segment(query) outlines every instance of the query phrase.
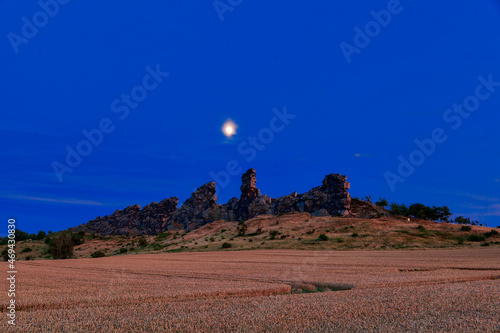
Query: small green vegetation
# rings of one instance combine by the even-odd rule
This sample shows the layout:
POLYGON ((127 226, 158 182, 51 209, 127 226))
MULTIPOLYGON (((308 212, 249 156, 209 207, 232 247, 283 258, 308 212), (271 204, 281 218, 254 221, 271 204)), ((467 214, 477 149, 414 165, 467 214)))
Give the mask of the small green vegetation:
POLYGON ((232 244, 227 242, 224 242, 221 247, 221 248, 225 249, 230 248, 232 248, 232 244))
POLYGON ((170 236, 170 233, 168 232, 165 232, 157 234, 156 238, 155 239, 155 240, 159 241, 157 240, 161 240, 165 239, 170 236))
POLYGON ((320 234, 318 238, 318 240, 323 241, 328 241, 329 239, 329 237, 324 234, 320 234))
POLYGON ((140 238, 138 241, 138 245, 139 247, 143 247, 143 248, 147 246, 148 245, 148 241, 144 238, 140 238))
POLYGON ((105 257, 105 253, 102 251, 99 250, 94 252, 91 254, 92 259, 93 258, 105 257))
POLYGON ((21 253, 25 253, 30 252, 33 250, 29 247, 25 247, 25 248, 21 250, 21 253))
POLYGON ((155 242, 151 244, 150 247, 152 249, 156 251, 163 249, 165 246, 161 244, 155 242))
POLYGON ((484 236, 476 235, 477 234, 474 234, 470 235, 467 239, 468 241, 473 242, 479 242, 483 241, 483 242, 485 241, 485 237, 484 236))
POLYGON ((484 235, 487 239, 488 238, 495 236, 499 234, 498 231, 494 230, 491 230, 491 231, 484 233, 484 235))
POLYGON ((462 231, 466 232, 471 231, 471 227, 469 226, 464 226, 466 225, 462 226, 461 225, 460 231, 462 231))

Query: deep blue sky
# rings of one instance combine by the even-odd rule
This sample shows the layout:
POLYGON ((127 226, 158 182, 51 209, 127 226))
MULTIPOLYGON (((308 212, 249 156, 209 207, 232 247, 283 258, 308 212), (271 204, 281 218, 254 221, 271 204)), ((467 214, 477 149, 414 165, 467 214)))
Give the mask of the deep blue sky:
MULTIPOLYGON (((373 33, 371 41, 347 62, 339 45, 343 42, 354 45, 355 27, 363 29, 373 18, 370 12, 387 9, 388 1, 243 1, 220 18, 211 1, 70 1, 44 23, 37 1, 0 0, 0 66, 1 210, 6 229, 8 217, 15 217, 19 228, 29 232, 65 229, 136 203, 143 205, 177 195, 182 203, 195 188, 211 180, 209 173, 224 170, 228 161, 236 160, 243 170, 255 167, 260 191, 273 197, 317 187, 327 173, 345 173, 351 183, 351 196, 385 197, 390 201, 449 206, 453 213, 467 216, 492 226, 500 225, 500 130, 500 86, 479 104, 478 109, 460 123, 444 120, 447 110, 475 94, 479 75, 500 83, 500 6, 496 0, 474 2, 403 0, 388 25, 373 33), (67 145, 74 148, 85 138, 81 131, 97 128, 103 119, 109 119, 114 127, 81 163, 59 181, 52 167, 53 162, 65 163, 67 145), (400 155, 407 159, 417 147, 414 141, 428 139, 435 128, 441 128, 447 138, 402 182, 396 183, 392 191, 384 175, 388 171, 397 175, 400 155), (142 83, 148 67, 157 68, 170 74, 122 120, 124 110, 114 114, 111 103, 142 83), (249 163, 237 148, 269 126, 275 108, 281 112, 286 105, 287 113, 296 115, 249 163), (13 34, 23 37, 23 16, 32 23, 35 15, 40 28, 22 42, 11 42, 13 34), (229 140, 220 131, 223 122, 230 117, 239 126, 237 135, 229 140)), ((219 203, 240 195, 240 171, 226 187, 218 186, 219 203)))

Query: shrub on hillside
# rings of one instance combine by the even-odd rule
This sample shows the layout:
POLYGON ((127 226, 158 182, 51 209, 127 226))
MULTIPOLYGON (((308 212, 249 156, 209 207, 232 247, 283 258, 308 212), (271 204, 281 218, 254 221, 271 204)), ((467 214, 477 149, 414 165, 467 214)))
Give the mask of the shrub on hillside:
POLYGON ((233 247, 232 246, 232 244, 227 242, 224 242, 221 247, 224 249, 229 248, 233 247))
POLYGON ((46 237, 46 233, 43 231, 39 231, 37 235, 37 240, 42 240, 46 237))
POLYGON ((1 255, 4 260, 4 261, 8 261, 9 259, 8 248, 6 248, 2 251, 1 255))
POLYGON ((242 225, 241 223, 237 229, 238 231, 238 236, 242 236, 245 235, 246 232, 248 227, 247 226, 247 225, 243 223, 242 225))
POLYGON ((73 256, 74 245, 72 239, 72 237, 68 234, 62 234, 55 238, 54 238, 50 245, 50 251, 52 258, 57 259, 65 259, 69 258, 73 256))
POLYGON ((148 241, 144 238, 140 238, 138 241, 138 246, 141 247, 146 247, 148 245, 148 241))
POLYGON ((498 235, 499 234, 498 231, 494 230, 491 230, 491 231, 484 233, 484 236, 487 238, 498 235))
POLYGON ((91 255, 92 259, 93 258, 105 257, 105 253, 103 251, 99 250, 94 252, 91 255))
POLYGON ((483 236, 475 235, 477 234, 473 234, 471 235, 466 239, 469 241, 474 242, 478 242, 485 241, 485 237, 483 236))
POLYGON ((468 232, 466 231, 471 231, 471 227, 469 226, 463 225, 465 226, 461 226, 460 231, 464 231, 468 232))
POLYGON ((21 253, 31 252, 33 250, 29 247, 25 247, 25 248, 21 250, 21 253))
POLYGON ((387 200, 383 198, 380 198, 375 204, 377 205, 375 206, 381 207, 385 207, 389 206, 389 204, 387 200))
POLYGON ((72 233, 71 236, 72 241, 74 245, 80 245, 84 243, 84 239, 85 233, 82 231, 77 233, 72 233))
POLYGON ((329 239, 329 237, 324 234, 320 234, 318 238, 320 241, 328 241, 329 239))

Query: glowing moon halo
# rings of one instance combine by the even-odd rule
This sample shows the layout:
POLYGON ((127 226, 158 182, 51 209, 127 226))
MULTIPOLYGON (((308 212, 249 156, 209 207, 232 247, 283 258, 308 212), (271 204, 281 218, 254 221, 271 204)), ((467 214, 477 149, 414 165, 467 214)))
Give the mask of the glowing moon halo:
POLYGON ((230 119, 227 119, 222 126, 222 132, 227 138, 231 138, 232 136, 236 134, 236 130, 238 127, 239 126, 230 119))

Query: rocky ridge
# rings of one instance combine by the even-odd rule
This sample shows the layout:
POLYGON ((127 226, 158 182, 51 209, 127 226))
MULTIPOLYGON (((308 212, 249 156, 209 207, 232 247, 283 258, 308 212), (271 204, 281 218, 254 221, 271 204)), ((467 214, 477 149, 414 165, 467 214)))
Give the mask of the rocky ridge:
POLYGON ((141 209, 139 205, 129 206, 122 210, 117 210, 111 215, 97 218, 72 229, 74 231, 81 231, 103 235, 147 234, 152 235, 168 230, 193 230, 217 220, 237 221, 250 219, 260 215, 278 215, 294 212, 305 212, 310 213, 314 216, 350 216, 351 198, 347 191, 350 187, 346 176, 338 174, 330 174, 325 177, 321 186, 316 187, 305 193, 301 194, 294 193, 274 199, 260 193, 256 185, 256 174, 254 169, 250 169, 242 175, 241 195, 239 199, 235 197, 231 199, 224 205, 217 204, 216 186, 215 182, 210 182, 200 187, 177 210, 178 200, 177 196, 165 199, 159 203, 154 202, 141 209))

